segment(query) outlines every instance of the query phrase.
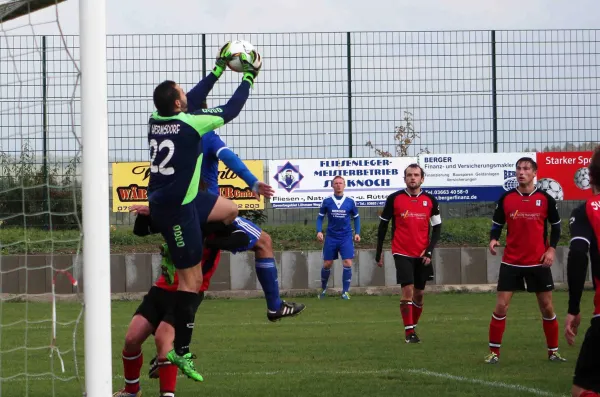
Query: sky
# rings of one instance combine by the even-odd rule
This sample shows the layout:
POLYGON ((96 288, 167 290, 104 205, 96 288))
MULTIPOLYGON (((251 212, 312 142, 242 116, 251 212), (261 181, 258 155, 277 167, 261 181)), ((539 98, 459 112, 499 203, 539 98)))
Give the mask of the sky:
MULTIPOLYGON (((175 7, 166 7, 170 2, 162 0, 107 0, 107 34, 192 33, 246 32, 266 33, 271 32, 303 32, 436 30, 491 29, 593 29, 598 27, 598 16, 600 12, 600 2, 592 0, 481 0, 379 0, 375 2, 360 0, 257 0, 250 2, 235 0, 222 0, 218 2, 191 0, 178 0, 175 7)), ((58 6, 64 34, 76 34, 78 30, 78 0, 68 0, 58 6)), ((34 21, 54 19, 54 9, 36 13, 34 21)), ((35 28, 39 34, 44 34, 43 28, 35 28)))
MULTIPOLYGON (((600 2, 591 0, 424 0, 420 1, 380 0, 371 3, 363 0, 254 1, 250 3, 233 0, 215 2, 180 0, 167 8, 164 0, 107 0, 107 35, 185 34, 174 41, 152 41, 146 35, 129 42, 118 37, 109 39, 109 127, 111 159, 138 161, 147 157, 144 123, 152 107, 150 96, 152 88, 160 79, 173 78, 190 88, 197 81, 200 68, 199 34, 206 33, 209 41, 208 57, 212 57, 219 45, 239 31, 243 37, 256 37, 266 63, 245 109, 235 123, 222 129, 222 133, 244 158, 270 159, 348 156, 348 147, 345 32, 381 32, 353 35, 353 157, 374 155, 364 144, 369 139, 382 149, 393 150, 392 132, 407 111, 413 112, 420 145, 434 151, 489 152, 491 123, 489 30, 568 29, 599 29, 600 2), (284 35, 288 32, 333 32, 325 35, 284 35), (482 30, 478 32, 447 33, 459 30, 482 30), (251 36, 247 33, 278 33, 251 36), (302 46, 289 45, 302 40, 302 46)), ((565 140, 565 130, 573 140, 587 141, 598 132, 600 34, 576 32, 577 37, 564 32, 513 36, 511 32, 497 32, 500 141, 506 142, 500 151, 530 149, 548 142, 565 140)), ((17 145, 12 135, 40 137, 40 118, 21 116, 41 113, 39 47, 28 55, 25 42, 12 42, 21 63, 14 63, 4 52, 0 56, 5 71, 14 64, 25 74, 17 78, 6 72, 0 78, 23 79, 13 91, 7 83, 0 84, 0 98, 30 101, 18 115, 20 122, 5 117, 0 146, 17 145)), ((70 98, 75 74, 64 50, 49 54, 49 78, 51 102, 50 131, 57 153, 76 151, 77 141, 68 139, 78 116, 70 117, 70 103, 58 97, 70 98)), ((57 35, 57 22, 65 35, 78 35, 78 0, 68 1, 3 25, 2 36, 18 34, 57 35)), ((231 96, 237 77, 229 72, 215 90, 215 102, 231 96)), ((5 104, 3 115, 15 109, 5 104)), ((0 53, 8 47, 0 42, 0 53)), ((49 46, 61 47, 58 40, 49 46)))

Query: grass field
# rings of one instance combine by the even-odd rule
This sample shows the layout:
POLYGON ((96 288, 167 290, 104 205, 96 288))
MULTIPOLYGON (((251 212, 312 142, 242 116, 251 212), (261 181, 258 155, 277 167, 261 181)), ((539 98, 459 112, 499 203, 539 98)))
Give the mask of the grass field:
MULTIPOLYGON (((34 228, 24 229, 20 227, 0 227, 0 253, 4 255, 15 254, 72 253, 80 248, 80 230, 62 230, 48 231, 34 228)), ((451 218, 444 221, 438 247, 487 247, 489 240, 490 218, 451 218)), ((297 250, 321 250, 323 245, 316 240, 315 224, 287 224, 275 226, 263 225, 264 230, 271 235, 273 242, 273 247, 276 251, 297 250)), ((145 237, 137 237, 132 232, 132 226, 119 226, 110 231, 111 253, 157 252, 163 241, 159 234, 145 237)), ((378 222, 364 222, 361 226, 361 242, 355 244, 356 249, 372 249, 376 248, 378 222)), ((559 245, 568 245, 570 237, 568 233, 563 233, 559 245)), ((387 232, 384 247, 389 247, 392 232, 387 232)), ((563 230, 568 230, 568 218, 563 220, 563 230)))
MULTIPOLYGON (((487 351, 488 324, 495 300, 494 294, 439 294, 426 296, 424 312, 418 330, 423 343, 419 345, 404 344, 397 296, 354 296, 350 302, 333 297, 320 301, 313 297, 295 298, 309 306, 301 316, 272 324, 266 320, 264 300, 206 299, 199 310, 192 349, 199 357, 197 365, 205 378, 203 384, 180 378, 177 396, 379 396, 566 396, 570 388, 573 370, 579 347, 567 347, 562 336, 562 329, 567 299, 566 292, 556 292, 555 303, 561 327, 561 352, 570 361, 560 364, 548 362, 540 317, 533 295, 516 294, 508 315, 501 362, 495 366, 485 365, 482 360, 487 351)), ((75 375, 73 353, 63 355, 66 371, 62 375, 58 359, 49 359, 50 325, 50 305, 41 303, 4 303, 1 307, 1 396, 81 396, 81 387, 77 380, 52 381, 49 370, 64 378, 75 375), (26 319, 30 322, 28 326, 18 322, 26 319), (18 376, 26 371, 30 376, 18 376)), ((122 386, 120 353, 127 325, 138 302, 114 302, 112 327, 114 390, 122 386)), ((151 340, 144 348, 145 362, 141 381, 145 396, 158 396, 158 382, 147 378, 147 364, 153 355, 153 344, 151 340)), ((62 351, 72 348, 74 323, 58 327, 58 345, 62 351)), ((58 320, 64 322, 76 319, 81 307, 78 303, 60 303, 58 309, 58 320)), ((79 370, 83 375, 83 327, 80 323, 76 339, 79 370)), ((584 331, 588 326, 592 297, 587 291, 584 295, 584 331)))

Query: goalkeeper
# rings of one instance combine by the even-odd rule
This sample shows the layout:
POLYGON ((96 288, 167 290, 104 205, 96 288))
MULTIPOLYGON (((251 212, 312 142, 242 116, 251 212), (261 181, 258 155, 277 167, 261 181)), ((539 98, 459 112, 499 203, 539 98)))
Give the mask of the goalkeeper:
MULTIPOLYGON (((261 66, 260 58, 257 53, 251 61, 246 53, 240 56, 244 71, 242 82, 227 104, 213 109, 198 109, 224 70, 231 57, 228 43, 220 51, 215 68, 207 77, 186 96, 180 86, 172 81, 165 81, 157 86, 153 94, 156 110, 149 120, 148 131, 151 159, 148 195, 152 223, 165 239, 179 277, 179 285, 172 302, 175 331, 175 347, 168 355, 168 359, 180 368, 184 374, 200 382, 203 377, 195 370, 189 346, 192 336, 195 311, 200 297, 198 292, 202 283, 201 261, 203 252, 201 226, 207 222, 220 222, 231 223, 238 213, 237 206, 230 201, 210 193, 198 190, 201 173, 203 136, 237 117, 244 105, 261 66)), ((260 194, 260 184, 256 186, 256 194, 260 194)))

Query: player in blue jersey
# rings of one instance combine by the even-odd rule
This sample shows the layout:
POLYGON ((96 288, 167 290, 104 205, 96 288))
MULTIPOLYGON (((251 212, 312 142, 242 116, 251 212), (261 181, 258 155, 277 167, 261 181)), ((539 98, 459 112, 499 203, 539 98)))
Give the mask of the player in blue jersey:
POLYGON ((342 286, 343 284, 342 299, 350 299, 349 290, 352 278, 352 261, 354 257, 354 246, 353 241, 360 242, 360 217, 354 199, 344 195, 345 181, 343 177, 337 175, 332 181, 334 195, 325 198, 322 202, 317 219, 317 238, 320 242, 324 241, 323 252, 323 267, 321 271, 321 278, 322 290, 319 296, 320 300, 326 296, 327 285, 333 262, 340 255, 343 262, 342 286), (326 215, 328 220, 327 232, 324 239, 322 232, 323 222, 326 215), (350 220, 354 218, 354 238, 350 220))
MULTIPOLYGON (((192 335, 196 303, 199 298, 198 292, 202 283, 202 270, 200 264, 203 252, 202 225, 208 222, 218 222, 231 223, 238 214, 237 206, 231 201, 213 194, 199 190, 203 152, 203 136, 237 117, 244 105, 261 66, 255 67, 246 54, 242 54, 243 76, 241 84, 226 105, 210 109, 196 109, 203 104, 195 99, 205 97, 213 86, 198 87, 207 94, 192 95, 189 102, 181 87, 174 82, 167 80, 157 86, 152 95, 156 109, 150 118, 148 125, 148 137, 151 159, 148 198, 152 223, 164 237, 179 278, 179 286, 174 299, 173 310, 175 330, 174 348, 167 356, 168 360, 178 366, 184 374, 197 381, 203 381, 202 377, 195 369, 189 347, 192 335)), ((220 77, 232 55, 227 44, 220 51, 215 68, 212 72, 214 81, 220 77)))

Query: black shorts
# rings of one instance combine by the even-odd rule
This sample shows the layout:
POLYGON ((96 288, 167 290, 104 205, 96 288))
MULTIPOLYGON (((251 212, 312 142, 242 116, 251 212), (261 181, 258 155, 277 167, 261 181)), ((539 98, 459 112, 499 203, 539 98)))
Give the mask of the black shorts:
POLYGON ((552 273, 550 267, 537 266, 523 267, 513 266, 502 263, 500 268, 497 286, 497 291, 504 291, 508 292, 516 291, 541 292, 553 291, 554 285, 552 273))
POLYGON ((575 368, 575 372, 573 380, 573 384, 584 389, 600 393, 600 317, 596 317, 591 320, 591 324, 586 333, 575 368))
MULTIPOLYGON (((174 303, 175 295, 175 291, 169 291, 153 285, 141 302, 133 316, 140 315, 146 319, 153 327, 156 330, 161 322, 165 322, 173 326, 174 326, 174 318, 171 310, 174 303)), ((201 291, 198 306, 194 307, 194 312, 197 310, 199 305, 202 301, 205 293, 201 291)))
POLYGON ((194 267, 200 263, 203 255, 203 241, 202 226, 207 223, 208 217, 219 197, 207 192, 200 191, 193 201, 185 205, 168 206, 155 204, 150 204, 151 219, 153 227, 159 231, 167 243, 172 260, 176 268, 183 269, 194 267))
POLYGON ((414 285, 414 288, 422 290, 425 289, 426 283, 428 281, 433 280, 433 266, 431 262, 429 265, 424 265, 421 258, 416 258, 395 254, 393 255, 396 269, 396 274, 397 284, 399 284, 403 287, 407 285, 414 285))

